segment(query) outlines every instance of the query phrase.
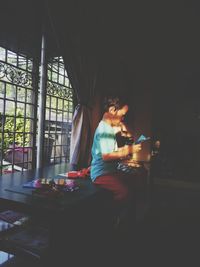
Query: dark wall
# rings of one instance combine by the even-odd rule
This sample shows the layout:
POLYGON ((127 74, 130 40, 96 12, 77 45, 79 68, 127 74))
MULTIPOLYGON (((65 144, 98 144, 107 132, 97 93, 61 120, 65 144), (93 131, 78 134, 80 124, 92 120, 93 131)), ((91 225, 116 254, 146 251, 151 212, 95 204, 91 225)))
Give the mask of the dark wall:
POLYGON ((152 130, 154 139, 161 139, 161 146, 165 155, 169 160, 173 170, 176 174, 176 176, 183 176, 187 179, 197 179, 200 173, 199 165, 200 161, 199 153, 200 149, 200 142, 199 138, 200 134, 200 99, 199 94, 200 82, 199 78, 200 76, 200 65, 193 62, 186 63, 181 63, 174 66, 167 72, 160 74, 155 85, 153 93, 153 111, 152 130))

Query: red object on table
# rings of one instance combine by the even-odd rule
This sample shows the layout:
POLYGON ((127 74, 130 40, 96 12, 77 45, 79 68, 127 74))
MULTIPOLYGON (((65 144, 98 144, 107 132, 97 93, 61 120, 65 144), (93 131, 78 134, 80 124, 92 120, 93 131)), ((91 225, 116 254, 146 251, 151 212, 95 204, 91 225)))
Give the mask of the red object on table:
POLYGON ((90 172, 90 167, 86 168, 84 168, 78 171, 70 171, 66 173, 66 177, 71 178, 69 179, 82 178, 87 178, 89 176, 90 172))

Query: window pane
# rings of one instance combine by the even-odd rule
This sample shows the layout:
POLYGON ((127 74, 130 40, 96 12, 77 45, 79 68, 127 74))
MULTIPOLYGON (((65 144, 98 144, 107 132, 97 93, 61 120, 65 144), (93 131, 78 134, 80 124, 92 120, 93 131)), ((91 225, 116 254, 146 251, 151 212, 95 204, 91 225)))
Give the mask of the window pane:
POLYGON ((45 117, 46 120, 49 120, 49 114, 50 112, 48 108, 46 108, 45 117))
POLYGON ((32 142, 32 134, 26 134, 24 135, 25 139, 25 146, 30 146, 32 142))
POLYGON ((34 109, 33 105, 27 104, 26 105, 26 117, 33 118, 34 118, 34 109))
POLYGON ((25 119, 25 131, 26 133, 29 132, 33 133, 34 130, 33 127, 34 120, 32 119, 25 119))
POLYGON ((2 115, 4 108, 4 100, 2 99, 0 99, 0 112, 2 115))
POLYGON ((64 76, 60 75, 59 78, 59 83, 62 84, 64 83, 64 76))
POLYGON ((61 123, 62 119, 62 112, 60 112, 58 113, 57 111, 57 121, 60 121, 61 123))
POLYGON ((51 97, 48 95, 47 94, 46 101, 46 107, 49 108, 51 104, 50 101, 51 101, 51 97))
POLYGON ((22 69, 26 70, 27 65, 26 60, 24 57, 20 56, 18 56, 18 67, 20 67, 22 69))
POLYGON ((15 66, 17 66, 17 57, 16 53, 12 52, 8 50, 7 55, 7 62, 15 66))
POLYGON ((27 97, 26 102, 29 103, 33 103, 33 91, 32 90, 28 90, 27 88, 27 97))
POLYGON ((28 60, 28 70, 31 71, 32 71, 33 67, 33 65, 32 60, 28 60))
POLYGON ((11 84, 7 84, 6 87, 6 98, 9 99, 15 100, 16 98, 16 86, 11 84))
POLYGON ((20 118, 16 118, 16 127, 15 131, 18 132, 22 132, 23 134, 24 130, 24 118, 22 117, 20 118))
POLYGON ((5 61, 5 56, 6 50, 4 48, 0 47, 0 60, 5 61))
POLYGON ((17 106, 17 116, 24 117, 25 111, 25 104, 23 103, 19 103, 18 101, 17 106))
POLYGON ((62 110, 63 108, 63 99, 58 99, 58 109, 62 110))
POLYGON ((63 120, 66 121, 68 120, 69 113, 67 112, 63 112, 63 120))
POLYGON ((8 115, 12 115, 10 114, 14 115, 15 109, 15 102, 11 101, 8 101, 8 99, 5 103, 5 114, 8 115))
POLYGON ((0 97, 4 97, 5 91, 5 83, 1 81, 0 82, 0 97))
POLYGON ((20 101, 25 102, 26 90, 25 88, 19 87, 17 89, 17 100, 20 101))

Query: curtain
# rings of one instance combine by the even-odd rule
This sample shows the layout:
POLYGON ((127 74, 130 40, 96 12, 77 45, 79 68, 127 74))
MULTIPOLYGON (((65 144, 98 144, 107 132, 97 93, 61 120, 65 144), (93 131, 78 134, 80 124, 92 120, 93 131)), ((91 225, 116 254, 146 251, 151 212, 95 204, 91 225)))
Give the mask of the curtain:
POLYGON ((70 161, 71 169, 74 170, 84 167, 88 166, 90 162, 90 158, 91 136, 91 115, 89 110, 86 106, 79 104, 78 104, 75 109, 74 115, 73 118, 72 131, 72 135, 70 147, 70 161))
MULTIPOLYGON (((50 27, 54 34, 55 38, 55 44, 57 45, 59 53, 63 56, 64 61, 71 85, 75 92, 78 104, 75 108, 72 124, 72 127, 70 157, 71 169, 78 169, 86 167, 90 164, 91 132, 91 116, 93 105, 93 100, 97 84, 98 64, 97 54, 99 54, 96 48, 97 40, 94 35, 95 20, 96 18, 95 14, 89 11, 85 2, 80 0, 67 2, 67 10, 60 2, 59 6, 52 1, 47 0, 46 3, 50 27)), ((90 5, 96 8, 92 0, 87 0, 90 5)))
MULTIPOLYGON (((96 84, 97 76, 97 64, 94 57, 90 56, 86 56, 74 55, 71 52, 70 56, 64 56, 64 60, 65 64, 72 86, 74 89, 78 100, 78 104, 75 108, 72 124, 72 129, 70 151, 70 161, 71 169, 74 170, 82 168, 89 166, 91 158, 91 141, 92 121, 91 116, 93 105, 93 100, 95 93, 96 84)), ((73 47, 72 49, 69 51, 73 51, 73 47)))

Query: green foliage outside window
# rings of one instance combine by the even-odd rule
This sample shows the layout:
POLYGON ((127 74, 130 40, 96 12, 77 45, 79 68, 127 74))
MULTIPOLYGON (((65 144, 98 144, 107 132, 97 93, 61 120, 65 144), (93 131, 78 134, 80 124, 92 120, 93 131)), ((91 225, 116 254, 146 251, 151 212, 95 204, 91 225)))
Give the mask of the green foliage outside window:
POLYGON ((21 110, 17 110, 16 117, 16 122, 14 117, 10 117, 14 114, 12 113, 6 113, 4 126, 4 140, 3 145, 2 142, 2 128, 3 120, 3 116, 0 112, 0 144, 2 144, 3 148, 2 149, 4 154, 9 147, 10 145, 17 144, 17 146, 25 146, 29 145, 30 141, 30 135, 25 135, 24 137, 24 132, 30 132, 30 122, 31 121, 27 120, 24 128, 24 118, 21 110), (14 137, 14 125, 15 127, 15 140, 14 137), (15 122, 16 123, 16 127, 15 124, 15 122))

